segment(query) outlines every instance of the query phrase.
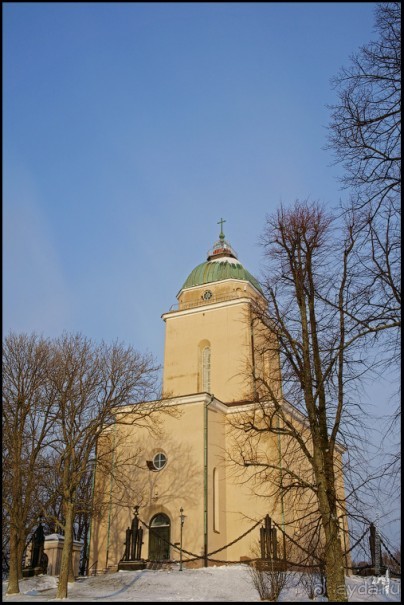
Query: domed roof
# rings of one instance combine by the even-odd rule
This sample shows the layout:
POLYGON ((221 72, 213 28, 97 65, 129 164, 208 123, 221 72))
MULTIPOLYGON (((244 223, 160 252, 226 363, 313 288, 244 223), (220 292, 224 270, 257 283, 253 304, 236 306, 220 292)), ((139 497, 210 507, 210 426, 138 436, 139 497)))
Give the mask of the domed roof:
POLYGON ((181 290, 210 283, 228 279, 236 279, 250 282, 262 295, 263 293, 260 284, 242 265, 238 260, 235 252, 230 245, 225 239, 222 229, 218 240, 215 244, 212 250, 208 252, 207 261, 194 268, 185 281, 181 290))

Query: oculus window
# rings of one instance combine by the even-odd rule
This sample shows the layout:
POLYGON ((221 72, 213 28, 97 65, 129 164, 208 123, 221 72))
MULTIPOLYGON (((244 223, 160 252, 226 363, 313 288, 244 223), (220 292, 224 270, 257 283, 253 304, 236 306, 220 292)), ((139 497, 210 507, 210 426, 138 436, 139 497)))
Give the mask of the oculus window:
POLYGON ((159 470, 163 469, 167 462, 167 458, 165 454, 161 452, 159 452, 154 456, 153 461, 153 465, 154 469, 159 471, 159 470))

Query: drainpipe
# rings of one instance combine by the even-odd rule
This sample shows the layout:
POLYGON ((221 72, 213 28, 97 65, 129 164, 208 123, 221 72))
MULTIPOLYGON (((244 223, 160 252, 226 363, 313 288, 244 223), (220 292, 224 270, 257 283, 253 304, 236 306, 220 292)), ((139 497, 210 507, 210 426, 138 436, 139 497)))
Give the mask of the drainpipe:
POLYGON ((108 569, 109 550, 110 544, 110 530, 111 522, 112 500, 113 476, 114 471, 115 455, 115 450, 116 428, 116 420, 114 424, 113 442, 112 463, 111 471, 110 490, 109 502, 108 525, 107 535, 106 556, 106 560, 105 569, 108 569))
MULTIPOLYGON (((285 522, 284 505, 283 482, 282 454, 281 447, 281 441, 279 429, 280 427, 280 419, 277 413, 278 438, 278 448, 279 462, 280 478, 281 500, 281 514, 282 518, 283 540, 283 545, 284 557, 286 560, 286 552, 285 529, 285 522)), ((280 380, 280 398, 283 402, 283 389, 282 380, 280 380)), ((280 372, 280 354, 278 350, 279 374, 280 372)))
POLYGON ((253 386, 253 398, 256 399, 257 397, 257 385, 256 376, 255 357, 255 353, 254 332, 253 323, 252 310, 250 305, 249 309, 250 317, 250 328, 251 350, 252 373, 253 386))
POLYGON ((212 403, 214 399, 214 395, 211 395, 211 399, 208 403, 204 404, 204 566, 207 567, 208 565, 208 561, 207 557, 208 551, 208 406, 212 403))
POLYGON ((281 506, 282 524, 282 528, 285 532, 285 522, 284 509, 283 486, 283 475, 282 458, 281 441, 279 429, 280 429, 280 421, 278 413, 277 416, 277 423, 278 433, 277 437, 278 445, 278 458, 279 464, 280 484, 281 506))
MULTIPOLYGON (((278 445, 279 463, 280 477, 281 499, 281 506, 282 524, 282 528, 285 533, 285 521, 284 508, 283 485, 283 476, 282 459, 281 444, 280 433, 278 433, 278 445)), ((279 415, 278 417, 278 430, 279 428, 279 415)))

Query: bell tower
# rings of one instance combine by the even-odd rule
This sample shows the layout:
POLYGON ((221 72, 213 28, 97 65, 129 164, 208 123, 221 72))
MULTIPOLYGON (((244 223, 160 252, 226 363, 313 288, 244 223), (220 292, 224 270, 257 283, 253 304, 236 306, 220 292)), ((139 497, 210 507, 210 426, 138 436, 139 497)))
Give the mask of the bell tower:
POLYGON ((224 220, 220 219, 221 228, 219 238, 207 255, 207 260, 193 269, 177 295, 178 304, 175 309, 162 315, 166 325, 163 383, 163 397, 177 397, 203 392, 214 394, 217 399, 227 403, 249 401, 253 398, 254 388, 252 374, 254 363, 254 342, 251 317, 251 307, 254 302, 265 304, 265 299, 259 283, 240 263, 234 250, 226 240, 223 231, 224 220))

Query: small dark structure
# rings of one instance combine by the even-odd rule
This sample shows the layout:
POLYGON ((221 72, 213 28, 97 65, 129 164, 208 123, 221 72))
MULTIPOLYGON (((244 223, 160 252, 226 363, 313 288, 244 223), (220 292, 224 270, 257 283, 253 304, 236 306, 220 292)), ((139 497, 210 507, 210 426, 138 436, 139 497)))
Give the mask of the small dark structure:
POLYGON ((370 523, 370 530, 369 541, 371 557, 371 568, 372 574, 379 576, 386 573, 386 568, 382 562, 382 556, 380 535, 373 523, 370 523))
POLYGON ((286 570, 286 549, 285 536, 283 533, 283 546, 282 553, 278 552, 280 551, 277 535, 277 531, 276 527, 272 527, 272 521, 268 514, 267 514, 264 520, 264 524, 260 529, 260 540, 261 560, 257 562, 257 567, 263 570, 267 569, 269 567, 272 569, 286 570))
POLYGON ((135 506, 134 509, 135 513, 132 521, 131 528, 128 527, 126 531, 126 539, 124 543, 125 549, 124 554, 118 565, 118 570, 137 570, 146 568, 146 563, 141 558, 141 550, 143 542, 143 529, 139 526, 138 511, 140 506, 135 506))
POLYGON ((47 573, 48 561, 48 556, 45 554, 44 549, 45 536, 43 527, 40 522, 31 539, 31 557, 30 564, 22 570, 23 577, 31 577, 33 576, 47 573))

